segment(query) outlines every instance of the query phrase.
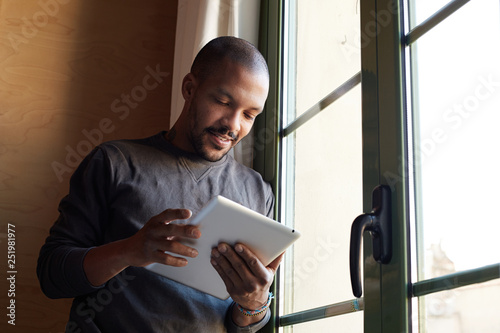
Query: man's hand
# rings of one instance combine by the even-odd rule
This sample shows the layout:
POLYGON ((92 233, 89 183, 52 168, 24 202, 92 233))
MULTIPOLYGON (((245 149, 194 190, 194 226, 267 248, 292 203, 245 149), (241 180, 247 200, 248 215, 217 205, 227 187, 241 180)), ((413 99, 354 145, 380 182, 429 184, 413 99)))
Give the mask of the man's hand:
POLYGON ((168 209, 153 217, 134 235, 128 238, 110 243, 92 249, 85 255, 84 264, 85 273, 91 285, 98 286, 103 284, 129 266, 143 267, 153 263, 160 263, 173 266, 184 266, 188 263, 186 259, 165 253, 165 251, 187 257, 196 257, 198 254, 196 250, 179 242, 181 238, 198 239, 201 235, 200 230, 195 226, 169 223, 175 220, 188 219, 191 215, 191 211, 184 209, 168 209))
MULTIPOLYGON (((224 243, 220 243, 217 248, 212 249, 212 264, 223 280, 232 299, 241 306, 250 310, 254 310, 259 308, 266 304, 269 293, 269 289, 273 281, 276 272, 284 254, 281 254, 266 267, 262 263, 248 248, 241 244, 236 244, 234 248, 224 243)), ((264 313, 260 316, 252 317, 245 317, 237 310, 233 312, 233 319, 238 326, 246 326, 261 319, 264 313)))
POLYGON ((196 239, 200 237, 201 233, 197 226, 176 224, 169 223, 175 220, 182 220, 191 217, 191 212, 186 209, 169 209, 152 218, 133 236, 127 239, 127 248, 128 263, 130 266, 143 267, 153 263, 159 263, 167 265, 180 267, 188 264, 185 258, 178 257, 165 253, 166 250, 171 253, 193 258, 198 255, 197 250, 179 242, 179 239, 186 238, 196 239))

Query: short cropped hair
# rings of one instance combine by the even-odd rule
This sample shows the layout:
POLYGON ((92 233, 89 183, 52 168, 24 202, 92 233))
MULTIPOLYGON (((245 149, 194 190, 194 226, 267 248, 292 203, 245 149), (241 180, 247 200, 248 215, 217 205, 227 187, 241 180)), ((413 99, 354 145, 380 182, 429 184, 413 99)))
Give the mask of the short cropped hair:
POLYGON ((199 52, 195 58, 191 67, 191 72, 201 81, 205 80, 209 75, 218 70, 218 66, 223 60, 228 59, 239 64, 253 72, 266 75, 269 79, 269 72, 267 64, 263 56, 253 44, 243 39, 231 36, 222 36, 214 39, 207 43, 199 52))

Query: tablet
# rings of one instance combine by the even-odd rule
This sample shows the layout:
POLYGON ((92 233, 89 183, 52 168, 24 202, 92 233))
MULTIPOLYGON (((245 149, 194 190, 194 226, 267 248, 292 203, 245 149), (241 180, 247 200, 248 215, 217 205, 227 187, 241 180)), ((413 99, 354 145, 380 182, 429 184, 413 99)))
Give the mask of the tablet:
POLYGON ((188 264, 183 267, 174 267, 157 263, 146 266, 146 269, 193 288, 221 299, 227 299, 229 295, 221 278, 210 262, 212 249, 222 241, 232 245, 239 243, 247 245, 266 266, 282 253, 295 241, 301 236, 299 232, 241 205, 221 196, 217 196, 207 203, 196 216, 191 220, 190 224, 198 225, 202 235, 198 240, 189 239, 184 243, 197 249, 199 254, 196 258, 187 258, 188 264))

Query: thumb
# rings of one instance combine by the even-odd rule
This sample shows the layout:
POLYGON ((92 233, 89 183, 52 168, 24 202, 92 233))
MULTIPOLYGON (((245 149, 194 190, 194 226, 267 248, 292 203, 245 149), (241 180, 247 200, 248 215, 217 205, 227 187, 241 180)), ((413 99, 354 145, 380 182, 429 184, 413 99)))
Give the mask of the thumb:
POLYGON ((284 256, 285 252, 283 252, 266 267, 270 269, 274 272, 276 272, 284 256))

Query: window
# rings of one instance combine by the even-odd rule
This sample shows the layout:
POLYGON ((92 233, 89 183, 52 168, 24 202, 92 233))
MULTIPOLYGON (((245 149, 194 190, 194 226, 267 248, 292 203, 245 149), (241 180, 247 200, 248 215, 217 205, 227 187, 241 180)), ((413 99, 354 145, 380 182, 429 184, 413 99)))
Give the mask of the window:
POLYGON ((344 332, 427 332, 500 331, 497 300, 500 295, 500 248, 495 239, 499 232, 495 208, 500 196, 497 190, 500 178, 496 176, 500 95, 500 7, 496 0, 457 0, 451 1, 381 0, 367 1, 295 0, 280 2, 280 29, 269 30, 278 37, 267 44, 268 49, 279 39, 280 52, 270 58, 277 80, 271 106, 280 112, 275 122, 267 120, 266 127, 278 127, 273 151, 279 162, 272 177, 278 198, 278 219, 299 229, 303 236, 286 255, 278 281, 278 323, 274 329, 285 332, 329 332, 339 327, 344 332), (392 260, 386 265, 373 260, 370 236, 365 233, 363 260, 363 298, 353 299, 349 277, 349 239, 351 222, 359 215, 371 209, 371 192, 378 183, 390 186, 392 196, 392 260))
POLYGON ((285 332, 328 331, 333 326, 343 326, 345 331, 362 332, 363 323, 362 312, 347 316, 338 316, 325 320, 300 324, 296 323, 302 317, 326 311, 328 315, 350 313, 353 308, 362 308, 362 301, 353 300, 349 276, 349 236, 352 219, 362 211, 362 171, 360 59, 359 31, 360 19, 358 0, 321 1, 298 0, 284 2, 284 44, 283 109, 281 133, 282 143, 282 179, 280 196, 281 220, 302 232, 302 237, 287 254, 282 271, 280 320, 285 332))
POLYGON ((416 332, 494 332, 500 330, 499 308, 495 299, 500 296, 500 279, 485 281, 499 275, 500 247, 496 239, 500 231, 499 220, 491 215, 500 200, 497 151, 500 141, 497 125, 500 121, 500 3, 494 0, 468 1, 414 1, 409 1, 409 26, 408 50, 411 63, 409 86, 412 104, 413 144, 409 147, 414 153, 415 187, 414 235, 415 255, 413 281, 417 296, 414 307, 419 319, 414 324, 416 332), (455 289, 454 281, 468 280, 476 283, 455 289), (431 281, 435 281, 433 292, 428 294, 431 281))

